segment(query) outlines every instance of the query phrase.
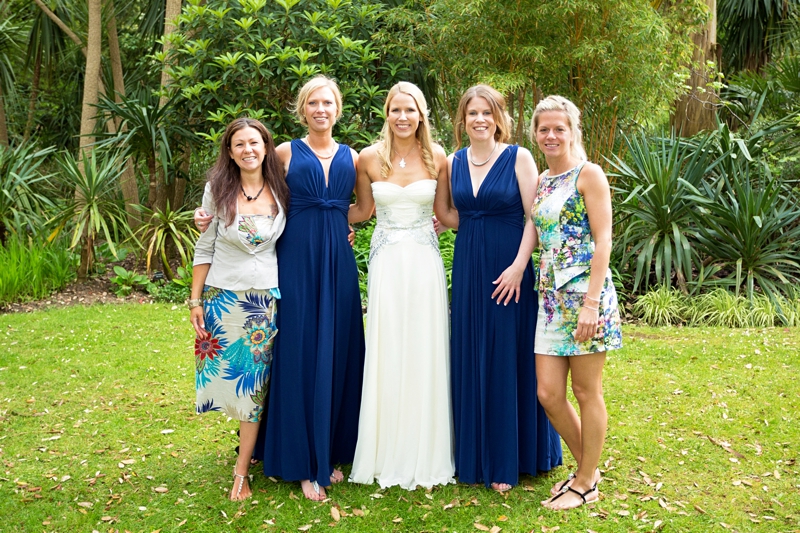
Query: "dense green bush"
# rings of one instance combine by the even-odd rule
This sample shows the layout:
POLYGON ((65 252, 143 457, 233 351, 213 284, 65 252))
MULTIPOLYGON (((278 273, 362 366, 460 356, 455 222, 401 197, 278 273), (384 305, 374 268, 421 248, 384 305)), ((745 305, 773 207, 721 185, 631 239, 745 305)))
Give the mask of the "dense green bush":
POLYGON ((304 129, 297 121, 290 109, 299 87, 314 75, 323 74, 337 79, 343 92, 343 118, 336 123, 335 138, 359 148, 370 144, 383 125, 382 108, 386 92, 396 82, 406 78, 410 61, 402 56, 402 48, 389 45, 375 46, 373 36, 384 23, 386 7, 383 3, 363 0, 241 0, 237 2, 188 0, 179 19, 179 29, 168 37, 173 47, 169 54, 156 54, 165 61, 174 83, 167 90, 181 95, 177 105, 193 128, 215 142, 228 122, 239 115, 264 120, 279 142, 302 135, 304 129))

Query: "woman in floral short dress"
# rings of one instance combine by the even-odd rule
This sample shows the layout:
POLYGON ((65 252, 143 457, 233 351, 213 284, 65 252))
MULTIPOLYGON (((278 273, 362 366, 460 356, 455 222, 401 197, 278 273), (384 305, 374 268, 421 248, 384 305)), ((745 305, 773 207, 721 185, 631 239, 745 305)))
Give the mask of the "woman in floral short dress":
POLYGON ((551 489, 552 497, 542 504, 550 509, 569 509, 598 500, 599 463, 607 425, 607 417, 602 390, 602 372, 607 351, 621 347, 620 317, 609 265, 611 246, 611 197, 607 179, 598 165, 587 162, 581 139, 580 112, 573 103, 559 96, 549 96, 537 105, 532 121, 531 137, 545 155, 548 168, 540 177, 533 213, 540 249, 539 310, 535 342, 538 396, 552 424, 565 441, 578 464, 577 471, 551 489), (581 419, 566 396, 567 377, 572 374, 572 389, 580 407, 581 419))

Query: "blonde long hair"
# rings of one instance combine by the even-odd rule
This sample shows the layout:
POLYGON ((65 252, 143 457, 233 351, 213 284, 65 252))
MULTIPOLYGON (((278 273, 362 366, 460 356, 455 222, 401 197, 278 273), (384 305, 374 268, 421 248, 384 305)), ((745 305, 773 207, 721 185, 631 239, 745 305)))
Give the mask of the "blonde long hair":
POLYGON ((550 95, 539 102, 535 108, 531 122, 530 137, 532 144, 536 146, 536 129, 538 128, 539 118, 542 113, 550 111, 559 111, 565 113, 567 118, 572 136, 572 140, 570 150, 571 154, 585 162, 588 158, 583 143, 580 117, 581 113, 575 104, 566 98, 556 95, 550 95))
POLYGON ((382 164, 381 169, 381 178, 386 180, 393 169, 391 161, 394 141, 394 133, 389 125, 388 116, 390 104, 393 98, 401 93, 406 94, 412 97, 420 114, 420 121, 415 133, 416 138, 420 145, 423 163, 432 179, 437 179, 437 174, 433 157, 432 140, 428 115, 428 107, 422 91, 415 85, 409 82, 399 82, 390 89, 384 104, 384 113, 387 117, 381 132, 381 144, 378 150, 378 154, 382 164))

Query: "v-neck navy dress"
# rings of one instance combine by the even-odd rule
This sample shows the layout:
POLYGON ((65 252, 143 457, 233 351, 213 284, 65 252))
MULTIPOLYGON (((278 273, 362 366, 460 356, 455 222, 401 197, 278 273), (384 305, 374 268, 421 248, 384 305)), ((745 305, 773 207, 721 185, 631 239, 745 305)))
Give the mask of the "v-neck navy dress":
POLYGON ((364 332, 357 269, 353 251, 348 241, 347 214, 356 178, 351 152, 348 146, 340 144, 331 163, 327 187, 321 163, 302 140, 293 140, 291 160, 286 179, 290 190, 290 203, 285 230, 277 245, 279 280, 282 295, 272 370, 272 379, 263 449, 264 473, 292 481, 308 479, 328 487, 334 464, 352 462, 356 445, 365 349, 364 332))
POLYGON ((534 292, 532 262, 525 268, 519 303, 499 304, 490 297, 496 286, 492 283, 516 259, 523 233, 525 209, 522 204, 515 168, 518 146, 508 146, 498 157, 474 196, 466 148, 454 154, 451 181, 453 200, 460 219, 455 245, 452 275, 451 338, 452 380, 456 470, 460 483, 505 483, 517 485, 519 473, 536 474, 562 464, 562 453, 559 435, 555 432, 537 398, 534 349, 534 338, 538 303, 534 292))

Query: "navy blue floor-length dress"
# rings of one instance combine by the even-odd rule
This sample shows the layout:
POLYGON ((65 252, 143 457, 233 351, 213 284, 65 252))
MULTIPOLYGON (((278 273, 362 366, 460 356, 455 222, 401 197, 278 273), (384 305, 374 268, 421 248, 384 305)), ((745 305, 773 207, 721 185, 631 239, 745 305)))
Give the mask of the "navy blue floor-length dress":
POLYGON ((515 170, 517 146, 509 146, 499 156, 485 178, 476 196, 473 192, 466 150, 462 149, 454 155, 451 181, 453 200, 460 219, 455 245, 452 275, 451 332, 452 381, 455 441, 455 465, 459 481, 465 483, 505 483, 517 485, 519 473, 536 474, 540 471, 547 471, 562 463, 560 438, 551 425, 537 399, 534 348, 534 337, 538 305, 533 285, 532 261, 525 269, 519 303, 498 304, 490 297, 496 286, 492 283, 516 259, 523 232, 524 211, 515 170))
POLYGON ((332 160, 327 187, 321 164, 306 144, 299 140, 292 140, 292 154, 287 179, 291 195, 286 227, 277 247, 279 274, 280 302, 266 428, 263 438, 264 473, 292 481, 308 479, 326 487, 335 464, 352 462, 356 445, 365 349, 363 324, 357 270, 353 251, 347 240, 348 231, 347 214, 356 177, 350 148, 341 144, 332 160))

